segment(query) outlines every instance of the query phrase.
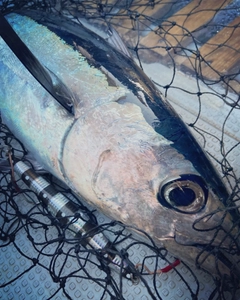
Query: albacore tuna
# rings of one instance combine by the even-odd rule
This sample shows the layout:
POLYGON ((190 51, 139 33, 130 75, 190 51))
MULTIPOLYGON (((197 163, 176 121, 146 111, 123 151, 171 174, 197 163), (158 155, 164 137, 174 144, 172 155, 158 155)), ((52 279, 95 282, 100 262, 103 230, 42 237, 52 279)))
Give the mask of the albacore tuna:
POLYGON ((164 246, 173 254, 181 259, 193 262, 197 257, 200 265, 211 272, 217 274, 230 273, 231 269, 238 270, 222 253, 227 249, 238 250, 238 243, 232 244, 238 232, 233 224, 232 217, 225 209, 227 194, 215 171, 200 148, 177 115, 148 78, 132 60, 112 47, 105 41, 92 32, 81 26, 55 16, 40 15, 39 13, 31 15, 47 27, 39 24, 26 16, 12 14, 6 17, 19 36, 48 71, 55 86, 61 81, 71 92, 68 100, 74 108, 74 114, 70 114, 40 85, 15 56, 2 39, 0 39, 0 108, 3 120, 43 167, 63 181, 77 194, 112 218, 145 231, 153 238, 158 245, 164 246), (157 120, 155 129, 152 126, 153 120, 157 120), (205 247, 206 251, 199 255, 205 247), (86 58, 80 53, 85 53, 86 58))

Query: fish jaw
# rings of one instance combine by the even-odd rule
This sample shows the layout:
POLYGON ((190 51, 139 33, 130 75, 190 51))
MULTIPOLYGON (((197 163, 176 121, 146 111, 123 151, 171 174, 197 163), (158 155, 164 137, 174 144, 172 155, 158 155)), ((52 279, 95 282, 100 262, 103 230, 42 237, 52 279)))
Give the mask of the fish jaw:
POLYGON ((207 246, 211 249, 230 249, 232 239, 227 236, 226 232, 236 235, 231 216, 225 211, 224 206, 202 179, 191 163, 172 147, 170 142, 158 134, 145 121, 139 108, 135 104, 126 103, 122 105, 117 103, 108 103, 100 108, 96 108, 83 118, 77 120, 68 135, 65 142, 62 160, 64 168, 65 179, 70 187, 78 194, 82 196, 92 205, 96 206, 105 214, 128 225, 144 231, 155 241, 158 246, 164 246, 175 256, 193 264, 197 261, 201 261, 200 266, 215 275, 231 273, 224 263, 219 262, 216 268, 215 257, 207 251, 201 251, 207 246), (171 182, 171 181, 190 182, 195 187, 199 185, 199 195, 194 204, 177 207, 166 205, 161 200, 161 190, 171 182))
POLYGON ((233 273, 237 276, 239 276, 240 272, 239 268, 234 266, 237 258, 235 255, 229 255, 225 256, 225 251, 234 253, 236 255, 239 250, 239 231, 234 225, 231 215, 226 210, 222 203, 218 199, 210 189, 206 204, 199 212, 192 214, 187 214, 172 210, 165 211, 159 210, 155 210, 153 219, 155 226, 153 229, 154 234, 153 238, 157 245, 162 245, 168 249, 171 253, 184 261, 194 265, 199 268, 206 270, 215 276, 223 278, 223 275, 230 275, 233 273), (159 217, 163 218, 167 223, 167 220, 171 220, 172 229, 171 234, 167 237, 161 236, 161 233, 163 224, 157 226, 157 220, 159 217))

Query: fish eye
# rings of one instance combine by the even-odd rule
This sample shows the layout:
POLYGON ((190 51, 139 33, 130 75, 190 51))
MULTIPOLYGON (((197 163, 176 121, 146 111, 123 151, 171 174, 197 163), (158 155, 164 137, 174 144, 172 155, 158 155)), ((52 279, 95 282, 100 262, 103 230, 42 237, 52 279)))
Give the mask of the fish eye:
POLYGON ((185 174, 173 179, 168 179, 164 181, 161 185, 159 189, 158 197, 158 201, 164 206, 168 208, 174 209, 179 212, 188 214, 195 213, 201 210, 205 206, 208 196, 208 189, 206 184, 204 180, 200 176, 193 174, 185 174))

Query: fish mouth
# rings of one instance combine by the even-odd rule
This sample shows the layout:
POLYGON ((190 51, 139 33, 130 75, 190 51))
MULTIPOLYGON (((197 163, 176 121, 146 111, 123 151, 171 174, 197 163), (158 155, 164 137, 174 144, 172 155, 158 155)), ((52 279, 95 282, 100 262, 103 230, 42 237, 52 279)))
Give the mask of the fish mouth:
POLYGON ((216 246, 202 245, 196 245, 193 247, 196 247, 198 254, 195 260, 195 266, 199 269, 209 274, 214 280, 216 282, 218 291, 222 293, 228 292, 232 295, 238 291, 240 287, 240 259, 239 252, 235 251, 231 253, 227 250, 220 249, 216 246))
POLYGON ((186 261, 186 262, 190 261, 199 269, 206 271, 217 278, 222 278, 226 276, 232 280, 240 279, 240 252, 239 229, 235 226, 230 226, 227 221, 231 221, 227 218, 225 225, 219 228, 208 228, 201 226, 200 232, 194 230, 191 232, 192 240, 187 232, 176 230, 175 231, 173 239, 175 243, 174 247, 177 254, 178 250, 181 256, 177 257, 186 261), (180 250, 180 246, 184 246, 182 251, 180 250))
POLYGON ((200 268, 206 269, 205 264, 208 260, 209 257, 213 263, 214 261, 215 263, 213 266, 216 272, 214 273, 219 276, 217 277, 222 277, 225 275, 227 275, 235 278, 236 277, 240 278, 240 258, 238 254, 237 256, 237 251, 234 252, 236 253, 229 253, 228 250, 220 249, 216 246, 202 245, 197 244, 199 245, 194 245, 198 250, 199 253, 196 258, 196 262, 195 262, 197 267, 200 268))
POLYGON ((240 257, 239 253, 240 253, 237 243, 233 239, 234 246, 227 247, 217 243, 213 245, 205 243, 189 243, 188 245, 184 244, 183 240, 181 241, 177 239, 177 235, 172 239, 175 243, 175 247, 179 250, 178 255, 178 257, 187 263, 193 263, 196 268, 208 273, 215 278, 221 279, 226 278, 233 282, 238 282, 238 286, 240 283, 240 257), (183 249, 180 250, 180 246, 184 246, 183 249))
POLYGON ((208 186, 203 178, 197 174, 190 173, 186 173, 181 175, 176 175, 168 178, 160 184, 158 195, 158 201, 164 208, 170 210, 166 214, 168 218, 172 220, 172 227, 170 227, 172 237, 168 236, 168 242, 171 238, 175 241, 169 244, 169 248, 170 252, 178 254, 180 259, 187 261, 192 261, 197 268, 205 270, 214 275, 221 278, 225 275, 232 277, 240 277, 240 233, 238 223, 230 213, 230 207, 225 207, 219 199, 208 186), (183 249, 179 248, 183 245, 183 249))
POLYGON ((212 267, 215 273, 218 277, 222 278, 226 275, 232 278, 240 278, 240 250, 239 231, 239 227, 234 225, 231 219, 230 215, 224 213, 223 211, 218 211, 220 220, 222 215, 222 223, 220 226, 219 222, 214 231, 214 226, 205 231, 205 234, 213 237, 209 243, 200 242, 193 245, 199 249, 199 254, 196 259, 198 265, 201 267, 201 264, 206 266, 205 260, 207 262, 209 257, 213 265, 212 267))

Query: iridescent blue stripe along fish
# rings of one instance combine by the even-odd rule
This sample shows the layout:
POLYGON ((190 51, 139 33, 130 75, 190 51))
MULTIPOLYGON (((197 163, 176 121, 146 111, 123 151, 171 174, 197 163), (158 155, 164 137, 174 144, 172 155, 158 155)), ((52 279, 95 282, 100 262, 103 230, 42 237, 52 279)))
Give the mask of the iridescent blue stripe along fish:
MULTIPOLYGON (((110 217, 147 232, 159 246, 164 246, 175 256, 190 263, 197 261, 200 266, 216 275, 230 274, 234 266, 224 254, 225 249, 238 250, 238 241, 232 242, 239 232, 234 226, 232 215, 224 209, 228 194, 216 172, 182 121, 156 88, 151 81, 131 59, 111 46, 104 40, 82 26, 56 16, 45 15, 28 11, 32 18, 15 14, 8 15, 7 19, 19 36, 46 69, 55 83, 62 82, 71 92, 70 100, 73 107, 74 115, 70 113, 55 100, 31 75, 10 50, 3 40, 0 40, 0 107, 3 120, 39 163, 47 170, 64 182, 78 195, 110 217), (200 255, 201 251, 206 248, 204 254, 200 255), (214 211, 219 212, 206 217, 214 211), (218 257, 217 262, 212 252, 218 257), (226 236, 229 231, 231 238, 226 236)), ((236 267, 233 272, 239 273, 236 267)))

